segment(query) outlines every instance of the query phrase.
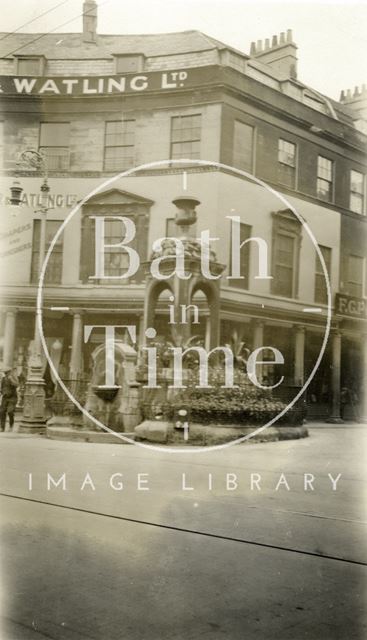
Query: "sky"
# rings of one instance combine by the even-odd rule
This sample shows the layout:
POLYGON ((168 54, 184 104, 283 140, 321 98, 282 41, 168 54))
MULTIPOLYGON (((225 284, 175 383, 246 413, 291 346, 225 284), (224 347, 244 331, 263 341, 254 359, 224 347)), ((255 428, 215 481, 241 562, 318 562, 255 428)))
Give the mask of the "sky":
MULTIPOLYGON (((99 9, 98 28, 99 33, 157 33, 197 29, 249 54, 251 41, 268 38, 290 28, 298 48, 298 76, 300 80, 326 95, 338 99, 341 91, 367 82, 367 0, 356 3, 345 0, 320 2, 315 0, 284 2, 267 0, 98 0, 99 9)), ((36 18, 34 22, 22 28, 24 32, 41 33, 46 31, 77 32, 81 30, 82 0, 16 0, 0 0, 1 31, 11 31, 36 18), (47 15, 37 18, 48 10, 47 15)))

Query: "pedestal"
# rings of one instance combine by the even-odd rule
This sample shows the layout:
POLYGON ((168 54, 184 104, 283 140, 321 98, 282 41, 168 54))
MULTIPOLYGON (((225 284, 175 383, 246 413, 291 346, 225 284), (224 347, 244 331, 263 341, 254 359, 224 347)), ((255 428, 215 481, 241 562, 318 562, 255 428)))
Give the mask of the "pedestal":
POLYGON ((45 432, 46 424, 45 395, 45 383, 42 374, 42 366, 40 356, 32 356, 29 367, 28 376, 25 387, 23 414, 21 422, 18 429, 19 433, 41 433, 45 432))

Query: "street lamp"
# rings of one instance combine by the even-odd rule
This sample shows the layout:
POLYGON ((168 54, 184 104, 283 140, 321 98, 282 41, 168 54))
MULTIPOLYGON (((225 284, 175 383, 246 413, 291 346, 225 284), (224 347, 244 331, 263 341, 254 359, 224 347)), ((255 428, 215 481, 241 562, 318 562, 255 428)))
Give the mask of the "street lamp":
MULTIPOLYGON (((43 378, 42 370, 41 342, 36 313, 35 318, 34 340, 28 364, 25 388, 23 414, 19 428, 19 432, 32 433, 44 432, 46 422, 45 391, 45 382, 43 378)), ((40 209, 34 212, 40 214, 40 241, 38 271, 39 275, 44 261, 46 249, 46 222, 49 209, 48 205, 50 188, 48 182, 47 162, 43 153, 33 149, 22 151, 19 157, 19 164, 26 165, 42 172, 43 180, 41 187, 40 209)), ((11 195, 9 204, 20 207, 23 190, 19 182, 15 181, 10 188, 11 195)))

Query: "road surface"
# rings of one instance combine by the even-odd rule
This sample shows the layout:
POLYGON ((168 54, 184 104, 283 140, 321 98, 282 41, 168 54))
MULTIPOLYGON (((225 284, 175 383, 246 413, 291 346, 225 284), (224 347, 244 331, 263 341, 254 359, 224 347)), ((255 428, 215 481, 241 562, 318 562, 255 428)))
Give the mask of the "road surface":
POLYGON ((308 439, 275 443, 250 443, 221 451, 183 454, 156 452, 128 445, 107 445, 49 441, 45 439, 4 433, 1 437, 1 472, 0 476, 3 640, 47 638, 58 640, 196 640, 200 638, 211 640, 361 640, 367 637, 364 613, 366 574, 365 454, 367 433, 363 427, 321 428, 312 428, 308 439))

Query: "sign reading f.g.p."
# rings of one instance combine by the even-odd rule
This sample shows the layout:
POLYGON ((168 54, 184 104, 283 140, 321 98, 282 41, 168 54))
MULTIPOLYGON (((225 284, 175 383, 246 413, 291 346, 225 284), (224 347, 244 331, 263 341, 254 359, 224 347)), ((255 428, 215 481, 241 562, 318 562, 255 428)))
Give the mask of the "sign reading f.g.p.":
POLYGON ((335 300, 335 314, 342 315, 355 318, 367 318, 367 301, 364 299, 338 293, 337 292, 335 300))

